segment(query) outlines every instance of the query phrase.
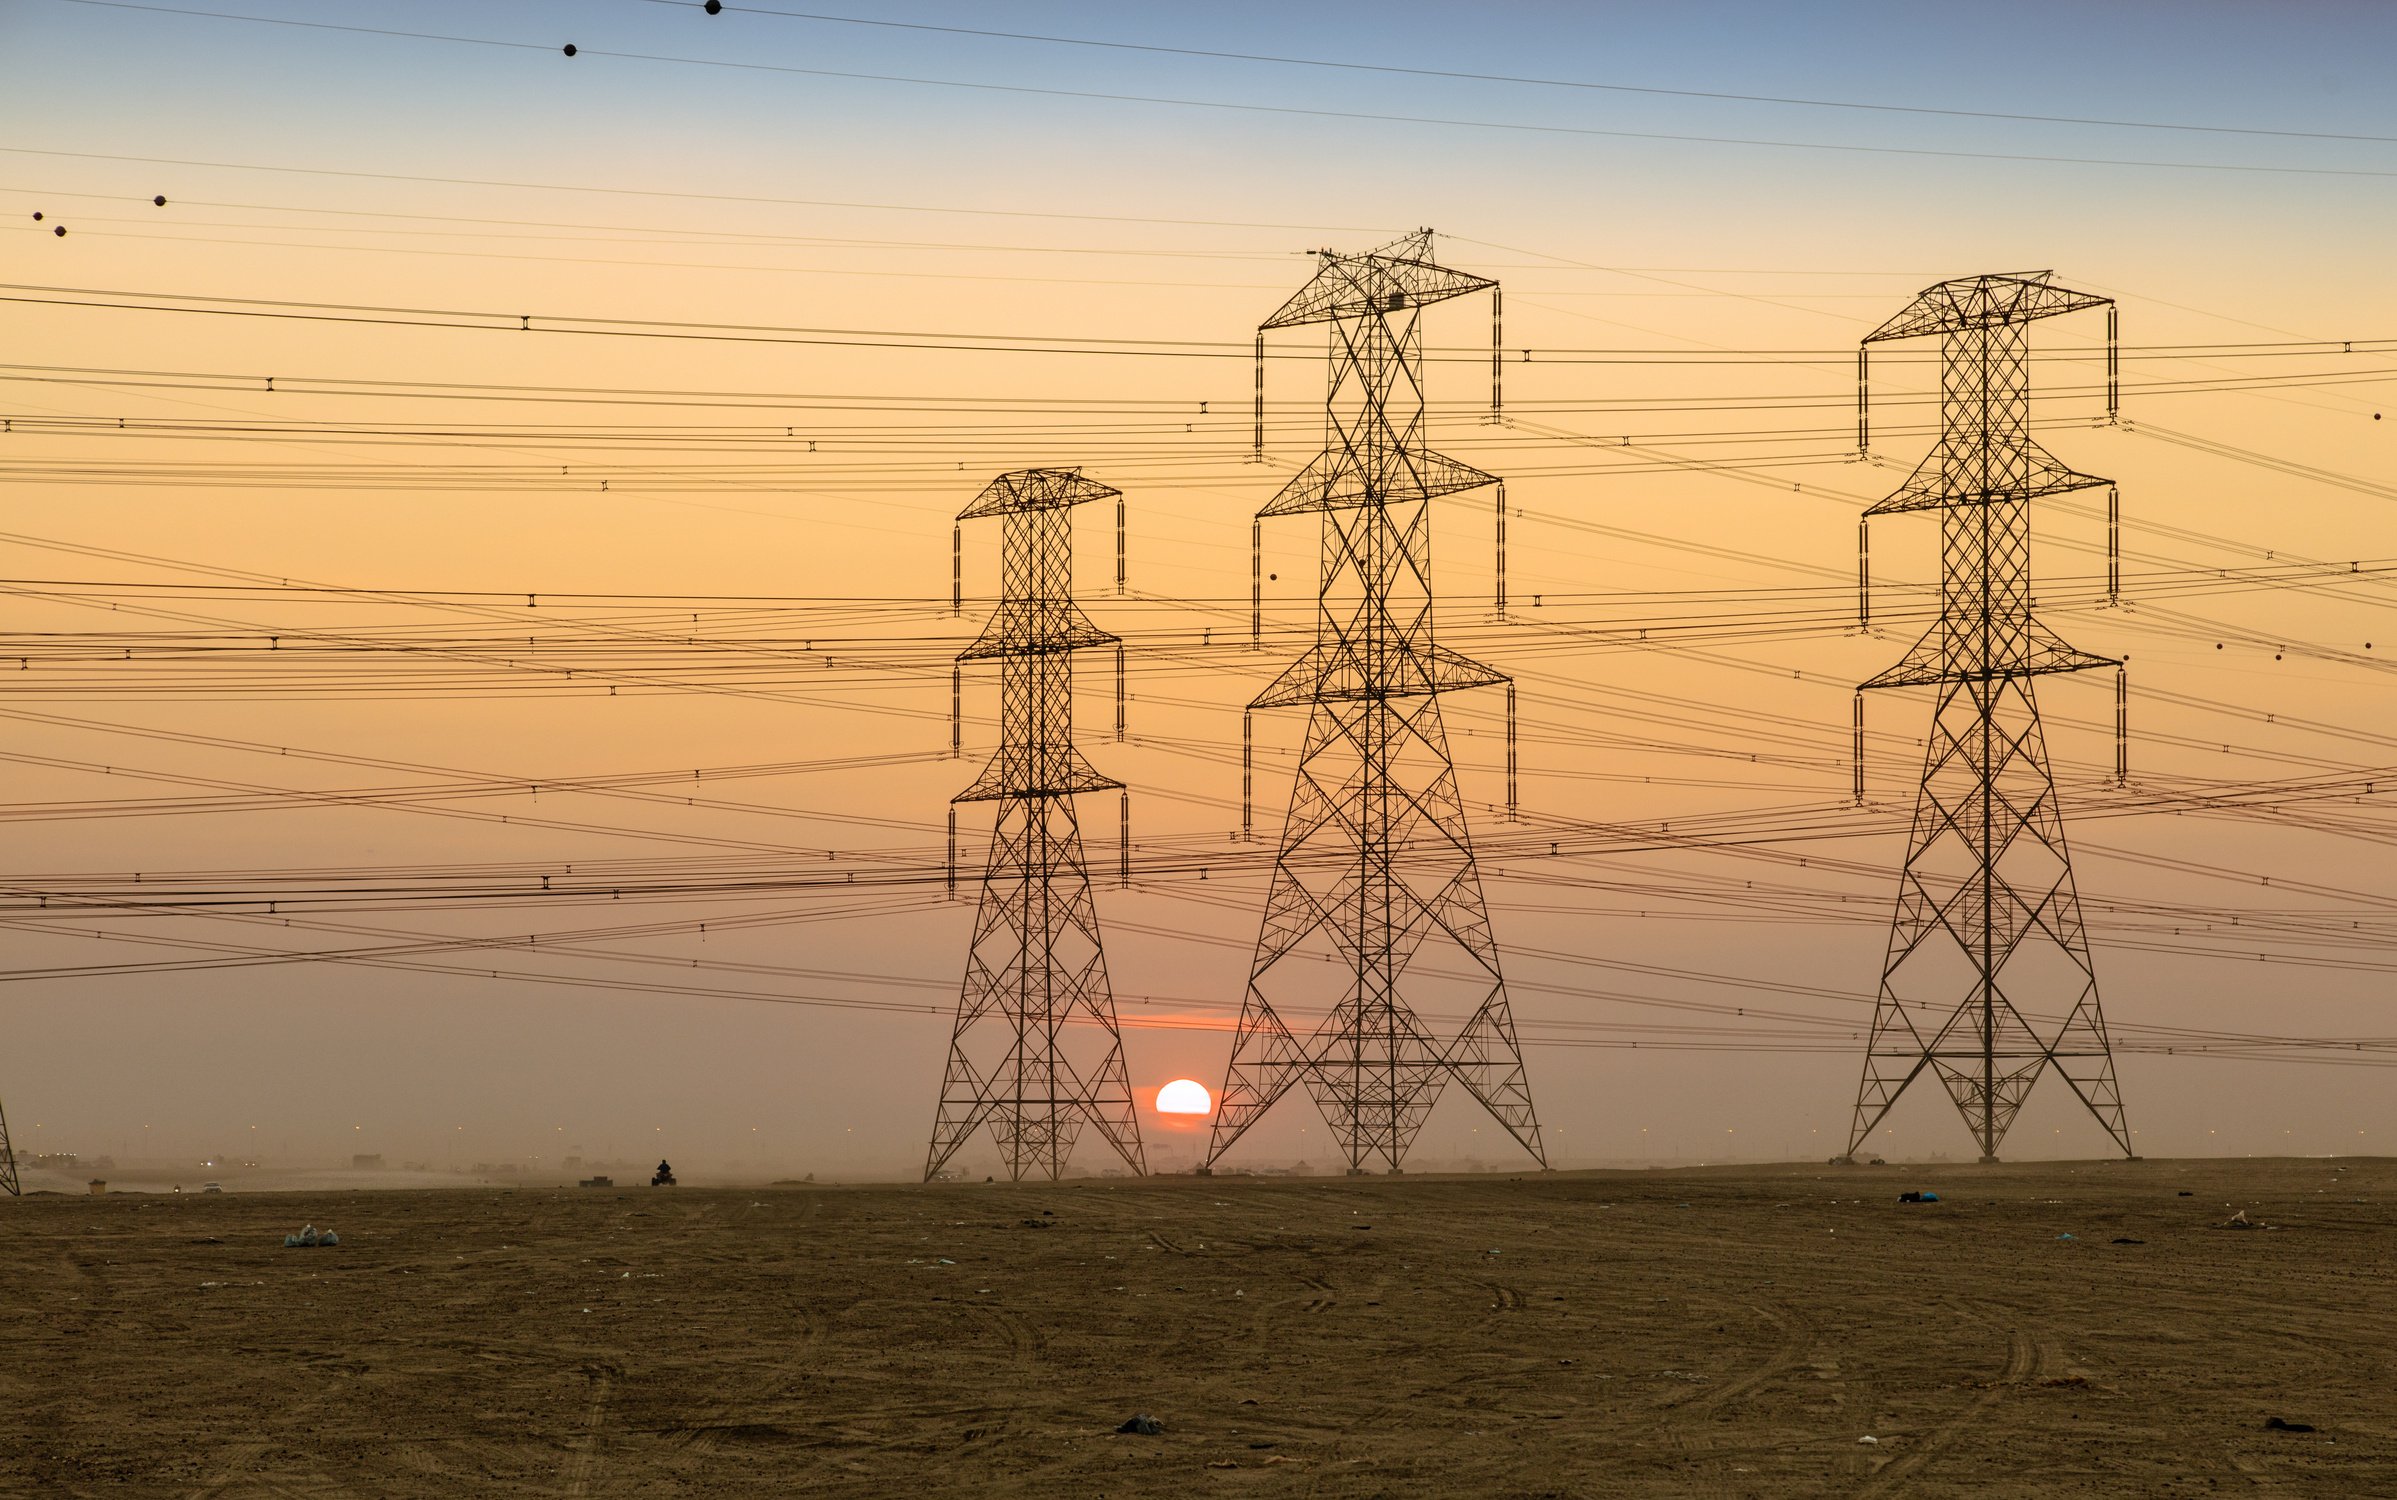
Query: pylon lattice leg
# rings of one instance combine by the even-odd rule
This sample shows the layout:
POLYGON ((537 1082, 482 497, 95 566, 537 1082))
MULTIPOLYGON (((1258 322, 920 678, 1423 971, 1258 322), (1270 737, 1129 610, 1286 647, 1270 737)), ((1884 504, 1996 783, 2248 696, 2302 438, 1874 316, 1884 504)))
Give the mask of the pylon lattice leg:
POLYGON ((0 1190, 12 1197, 21 1196, 21 1185, 12 1143, 8 1133, 4 1110, 0 1110, 0 1190))
POLYGON ((2032 686, 2028 678, 1947 684, 1936 714, 1851 1135, 1851 1151, 1859 1149, 1906 1086, 1927 1067, 1938 1076, 1987 1157, 1994 1157, 2033 1083, 2052 1062, 2122 1149, 2130 1150, 2090 953, 2032 686))
POLYGON ((1145 1170, 1144 1155, 1078 827, 1069 798, 1030 797, 1003 803, 989 856, 927 1164, 927 1178, 939 1172, 978 1129, 989 1128, 1011 1179, 1062 1176, 1082 1128, 1090 1127, 1135 1171, 1145 1170))

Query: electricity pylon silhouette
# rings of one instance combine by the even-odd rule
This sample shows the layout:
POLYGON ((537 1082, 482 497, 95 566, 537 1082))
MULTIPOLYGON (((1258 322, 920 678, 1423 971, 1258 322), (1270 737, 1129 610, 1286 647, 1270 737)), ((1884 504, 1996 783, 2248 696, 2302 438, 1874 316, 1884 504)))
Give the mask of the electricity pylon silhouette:
POLYGON ((1322 253, 1315 277, 1259 328, 1265 331, 1319 323, 1329 325, 1331 356, 1325 447, 1258 515, 1321 515, 1322 547, 1316 643, 1251 702, 1251 709, 1309 704, 1310 717, 1208 1154, 1208 1168, 1289 1089, 1304 1082, 1354 1173, 1377 1158, 1395 1172, 1448 1080, 1462 1085, 1544 1167, 1544 1152, 1439 707, 1441 693, 1507 682, 1506 676, 1434 643, 1428 508, 1432 497, 1496 483, 1495 478, 1426 447, 1420 310, 1497 283, 1433 264, 1428 229, 1366 254, 1322 253), (1471 1017, 1453 1041, 1435 1042, 1420 1017, 1434 1006, 1471 1017), (1324 1016, 1302 1043, 1282 1016, 1314 1009, 1324 1016))
POLYGON ((21 1186, 12 1145, 6 1125, 4 1111, 0 1111, 0 1190, 13 1197, 21 1196, 21 1186))
POLYGON ((1001 745, 981 776, 952 803, 999 803, 926 1169, 932 1179, 979 1128, 990 1128, 1012 1181, 1031 1175, 1060 1177, 1083 1126, 1093 1128, 1136 1174, 1145 1171, 1144 1156, 1073 799, 1077 793, 1123 786, 1095 770, 1074 747, 1072 732, 1072 652, 1119 640, 1095 627, 1072 598, 1071 507, 1120 493, 1069 469, 1026 469, 998 476, 958 518, 1005 517, 1002 598, 990 622, 957 662, 997 659, 1003 672, 1001 745))
POLYGON ((2027 509, 2033 499, 2111 483, 2070 470, 2031 437, 2027 326, 2042 318, 2103 306, 2109 313, 2109 405, 2113 392, 2112 301, 2053 285, 2050 272, 1960 278, 1930 287, 1863 342, 1941 335, 1941 438, 1908 480, 1866 516, 1937 509, 1941 520, 1941 617, 1903 659, 1859 690, 1935 684, 1937 702, 1848 1145, 1851 1160, 1908 1086, 1927 1069, 1935 1072, 1990 1162, 2039 1076, 2053 1066, 2126 1155, 2133 1155, 2036 700, 2034 677, 2120 664, 2073 648, 2033 618, 2027 509))

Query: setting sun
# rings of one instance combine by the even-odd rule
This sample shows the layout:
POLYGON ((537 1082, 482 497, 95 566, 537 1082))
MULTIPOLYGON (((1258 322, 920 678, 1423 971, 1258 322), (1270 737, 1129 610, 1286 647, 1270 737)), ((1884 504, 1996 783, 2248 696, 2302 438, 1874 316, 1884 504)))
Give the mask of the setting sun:
POLYGON ((1211 1114, 1213 1107, 1213 1100, 1207 1089, 1197 1081, 1185 1078, 1171 1081, 1159 1089, 1155 1109, 1162 1114, 1196 1115, 1201 1116, 1211 1114))

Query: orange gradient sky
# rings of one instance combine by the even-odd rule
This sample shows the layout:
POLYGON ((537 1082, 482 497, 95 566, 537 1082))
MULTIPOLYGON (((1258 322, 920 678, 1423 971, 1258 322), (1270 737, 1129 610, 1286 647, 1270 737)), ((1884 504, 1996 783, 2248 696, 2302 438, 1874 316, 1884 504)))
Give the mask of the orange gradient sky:
MULTIPOLYGON (((1827 1156, 1842 1144, 1930 703, 1916 692, 1871 701, 1867 806, 1848 807, 1850 693, 1921 633, 1937 523, 1903 516, 1874 527, 1875 626, 1855 627, 1856 512, 1897 485, 1928 445, 1929 347, 1877 352, 1873 458, 1853 452, 1854 345, 1930 281, 2036 267, 2121 303, 2125 422, 2105 423, 2097 314, 2039 325, 2042 442, 2122 487, 2125 603, 2105 604, 2102 514, 2059 502, 2036 516, 2041 616, 2075 646, 2131 661, 2132 780, 2114 788, 2110 676, 2039 683, 2130 1115, 2144 1153, 2397 1150, 2384 1054, 2397 722, 2389 703, 2396 304, 2388 285, 2397 112, 2379 75, 2397 18, 2372 7, 2011 6, 2002 39, 1975 12, 1904 6, 1124 7, 915 5, 825 14, 645 1, 162 6, 0 0, 12 88, 0 107, 0 472, 8 476, 0 751, 12 768, 1 1093, 18 1150, 469 1162, 668 1154, 714 1170, 907 1176, 929 1129, 989 809, 966 807, 962 899, 939 885, 946 804, 992 749, 996 680, 968 671, 964 759, 948 758, 949 668, 996 589, 996 528, 967 526, 964 619, 947 609, 951 517, 997 472, 1075 464, 1129 496, 1129 593, 1113 595, 1111 516, 1078 513, 1079 574, 1091 616, 1130 643, 1129 740, 1114 743, 1111 662, 1081 662, 1083 748, 1131 788, 1137 880, 1098 892, 1135 1086, 1220 1078, 1302 722, 1259 713, 1258 844, 1239 844, 1239 712, 1310 630, 1313 529, 1268 523, 1265 647, 1247 642, 1248 518, 1320 446, 1321 330, 1270 342, 1267 464, 1250 461, 1250 337, 1328 246, 1359 250, 1430 224, 1443 261, 1503 282, 1506 422, 1491 422, 1486 300, 1429 313, 1434 444, 1507 480, 1510 616, 1497 617, 1489 495, 1436 506, 1441 640, 1517 676, 1524 823, 1504 825, 1500 695, 1444 704, 1555 1162, 1827 1156), (2359 1045, 2165 1053, 2174 1027, 2359 1045)), ((2012 1155, 2099 1155, 2104 1138, 2051 1082, 2016 1126, 2012 1155)), ((1496 1128, 1451 1099, 1418 1148, 1426 1161, 1515 1165, 1496 1128)), ((1943 1101, 1919 1097, 1892 1117, 1889 1151, 1963 1155, 1971 1143, 1943 1101)), ((1293 1099, 1242 1146, 1256 1161, 1326 1160, 1322 1122, 1293 1099)), ((1094 869, 1114 872, 1115 806, 1084 808, 1094 869)), ((1204 1138, 1158 1131, 1151 1162, 1188 1167, 1204 1138)))

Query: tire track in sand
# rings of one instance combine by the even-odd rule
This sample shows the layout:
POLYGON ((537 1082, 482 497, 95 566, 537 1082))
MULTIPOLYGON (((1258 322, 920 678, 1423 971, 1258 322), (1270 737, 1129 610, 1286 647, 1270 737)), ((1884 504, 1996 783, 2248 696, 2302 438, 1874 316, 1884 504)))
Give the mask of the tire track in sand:
POLYGON ((602 1419, 618 1373, 612 1365, 586 1367, 585 1374, 591 1379, 591 1390, 585 1409, 579 1436, 564 1468, 565 1494, 578 1500, 588 1495, 598 1460, 603 1434, 602 1419))
POLYGON ((777 1362, 780 1377, 759 1391, 722 1404, 694 1419, 675 1422, 656 1430, 659 1437, 697 1454, 711 1454, 727 1436, 743 1440, 763 1435, 766 1429, 780 1429, 768 1414, 791 1397, 825 1336, 824 1318, 813 1307, 797 1307, 798 1336, 777 1362))
POLYGON ((1962 1411, 1936 1428, 1913 1450, 1887 1463, 1854 1492, 1857 1500, 1875 1500, 1902 1492, 1917 1473, 1952 1446, 1956 1439, 2012 1391, 2019 1390, 2046 1367, 2053 1345, 2038 1341, 2012 1322, 2009 1315, 1987 1305, 1958 1304, 1958 1311, 1979 1314, 1984 1322, 2006 1324, 2007 1360, 2000 1377, 1975 1394, 1962 1411))
MULTIPOLYGON (((1660 1416, 1659 1431, 1666 1442, 1685 1457, 1692 1471, 1685 1478, 1692 1494, 1730 1496, 1752 1494, 1752 1488, 1728 1472, 1734 1455, 1723 1453, 1715 1425, 1726 1418, 1728 1409, 1801 1364, 1812 1352, 1816 1330, 1811 1322, 1786 1305, 1742 1301, 1735 1304, 1769 1323, 1781 1336, 1762 1361, 1742 1373, 1668 1405, 1660 1416)), ((1753 1442, 1739 1447, 1741 1456, 1753 1451, 1753 1442)))

